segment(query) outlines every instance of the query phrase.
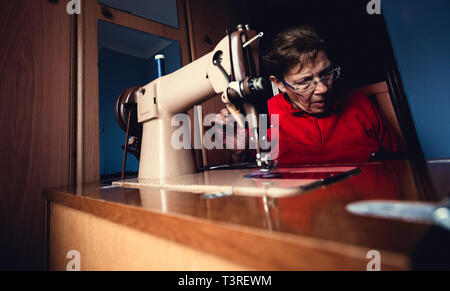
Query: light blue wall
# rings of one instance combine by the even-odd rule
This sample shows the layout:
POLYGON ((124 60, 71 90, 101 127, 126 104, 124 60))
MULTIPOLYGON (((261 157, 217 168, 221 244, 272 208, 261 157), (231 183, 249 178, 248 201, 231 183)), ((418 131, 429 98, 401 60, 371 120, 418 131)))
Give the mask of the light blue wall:
POLYGON ((408 99, 423 151, 427 159, 446 158, 450 157, 450 0, 382 0, 383 12, 408 99))

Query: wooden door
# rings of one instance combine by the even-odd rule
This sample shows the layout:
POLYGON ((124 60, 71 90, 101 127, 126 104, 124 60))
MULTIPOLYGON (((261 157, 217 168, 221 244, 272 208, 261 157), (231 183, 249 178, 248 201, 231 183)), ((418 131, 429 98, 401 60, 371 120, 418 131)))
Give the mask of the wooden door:
MULTIPOLYGON (((78 132, 78 144, 83 148, 79 148, 77 155, 77 181, 86 183, 100 180, 100 158, 99 135, 99 87, 98 64, 98 20, 104 21, 118 25, 169 39, 178 41, 180 45, 182 64, 185 65, 190 62, 188 37, 186 25, 184 0, 177 0, 178 20, 178 28, 141 17, 112 8, 101 5, 97 0, 84 0, 82 3, 82 12, 80 21, 78 25, 79 37, 79 71, 80 79, 78 80, 81 91, 78 95, 82 110, 78 111, 78 120, 81 120, 78 132)), ((111 114, 115 114, 112 110, 111 114)), ((118 159, 122 159, 119 155, 118 159)))

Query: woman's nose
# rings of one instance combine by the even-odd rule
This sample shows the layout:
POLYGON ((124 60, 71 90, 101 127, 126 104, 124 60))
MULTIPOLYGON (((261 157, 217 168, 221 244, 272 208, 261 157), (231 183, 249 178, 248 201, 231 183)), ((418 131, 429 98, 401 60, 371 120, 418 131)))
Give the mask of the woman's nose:
POLYGON ((316 94, 322 94, 327 93, 328 89, 328 88, 325 83, 324 83, 321 81, 320 80, 317 84, 317 85, 314 92, 316 94))

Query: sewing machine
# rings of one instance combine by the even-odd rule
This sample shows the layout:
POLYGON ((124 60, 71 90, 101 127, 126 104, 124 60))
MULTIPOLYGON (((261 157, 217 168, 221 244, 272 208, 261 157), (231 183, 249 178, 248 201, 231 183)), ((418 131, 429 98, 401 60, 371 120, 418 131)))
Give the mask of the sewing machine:
POLYGON ((172 119, 176 114, 185 112, 190 108, 220 94, 222 100, 239 125, 244 126, 243 114, 247 116, 248 126, 256 140, 257 153, 256 157, 258 165, 262 167, 268 167, 268 160, 260 157, 258 141, 258 118, 256 110, 249 100, 256 92, 264 90, 264 82, 260 74, 258 39, 262 37, 263 33, 258 33, 245 26, 239 25, 237 30, 224 37, 210 53, 170 74, 159 78, 144 86, 130 88, 124 92, 118 102, 122 104, 128 104, 137 103, 137 121, 142 124, 142 140, 140 156, 139 179, 154 179, 180 176, 195 173, 196 169, 192 151, 188 149, 175 149, 170 142, 176 127, 172 126, 172 119))

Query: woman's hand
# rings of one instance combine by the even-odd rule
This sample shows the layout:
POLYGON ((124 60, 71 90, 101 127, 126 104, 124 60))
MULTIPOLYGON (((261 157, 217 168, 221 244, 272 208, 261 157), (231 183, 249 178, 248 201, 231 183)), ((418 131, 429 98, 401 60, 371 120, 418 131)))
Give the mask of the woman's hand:
POLYGON ((232 150, 232 162, 236 163, 245 161, 248 155, 246 148, 248 137, 247 130, 239 125, 234 117, 230 113, 228 109, 224 108, 211 120, 219 125, 223 126, 217 128, 216 134, 223 135, 223 148, 232 150), (226 129, 224 134, 224 128, 226 129), (233 129, 232 133, 230 129, 233 129))

